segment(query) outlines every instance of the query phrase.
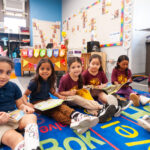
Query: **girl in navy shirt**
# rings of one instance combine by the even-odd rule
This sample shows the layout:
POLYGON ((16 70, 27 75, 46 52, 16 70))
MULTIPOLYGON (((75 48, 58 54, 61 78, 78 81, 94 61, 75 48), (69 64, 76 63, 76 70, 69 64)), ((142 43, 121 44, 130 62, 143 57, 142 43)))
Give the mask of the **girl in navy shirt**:
MULTIPOLYGON (((55 91, 55 84, 56 78, 53 64, 52 63, 48 58, 44 58, 39 61, 39 62, 36 69, 36 73, 35 77, 31 80, 27 89, 23 97, 24 97, 24 103, 33 108, 33 104, 37 103, 44 100, 50 99, 50 97, 49 93, 54 94, 52 95, 56 96, 61 99, 66 99, 64 98, 66 97, 62 96, 55 91), (30 103, 28 102, 27 101, 29 94, 30 96, 30 103)), ((61 105, 56 107, 52 109, 47 110, 43 112, 39 112, 50 117, 63 124, 70 125, 70 127, 76 130, 77 130, 78 133, 83 133, 89 129, 90 128, 96 125, 99 121, 99 119, 98 118, 93 116, 85 115, 76 111, 68 106, 64 104, 61 105)))

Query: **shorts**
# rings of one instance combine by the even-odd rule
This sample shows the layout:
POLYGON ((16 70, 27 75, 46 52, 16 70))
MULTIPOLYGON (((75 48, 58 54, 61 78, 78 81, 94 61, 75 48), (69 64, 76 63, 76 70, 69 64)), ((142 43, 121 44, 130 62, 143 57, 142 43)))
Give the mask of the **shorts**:
POLYGON ((1 140, 5 132, 12 129, 17 129, 19 127, 19 123, 18 122, 8 121, 8 123, 0 125, 0 142, 1 144, 1 140))

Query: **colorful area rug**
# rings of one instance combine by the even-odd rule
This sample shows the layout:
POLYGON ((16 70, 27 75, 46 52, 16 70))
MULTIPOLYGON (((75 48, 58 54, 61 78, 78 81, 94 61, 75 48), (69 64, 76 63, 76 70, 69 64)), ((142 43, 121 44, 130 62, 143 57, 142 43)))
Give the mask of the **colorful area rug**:
MULTIPOLYGON (((69 126, 63 125, 46 116, 38 115, 38 123, 39 127, 40 139, 41 149, 44 150, 101 150, 99 149, 108 150, 150 150, 150 132, 147 131, 138 125, 136 120, 146 114, 150 116, 150 105, 145 105, 147 106, 134 107, 132 106, 123 112, 122 113, 120 117, 113 118, 111 121, 104 123, 98 124, 94 127, 90 129, 85 133, 82 135, 77 134, 76 132, 69 128, 69 126)), ((146 96, 150 97, 150 94, 142 91, 134 90, 137 92, 146 96)), ((0 150, 9 150, 9 148, 5 146, 3 146, 0 150)))

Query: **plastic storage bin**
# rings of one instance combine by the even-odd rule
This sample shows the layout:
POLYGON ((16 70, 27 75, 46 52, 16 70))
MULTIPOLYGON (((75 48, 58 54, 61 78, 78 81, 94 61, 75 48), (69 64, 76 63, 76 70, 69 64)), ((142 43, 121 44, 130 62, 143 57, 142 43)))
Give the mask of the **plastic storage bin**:
POLYGON ((16 58, 12 61, 14 61, 14 67, 16 76, 21 76, 21 59, 20 58, 16 58))

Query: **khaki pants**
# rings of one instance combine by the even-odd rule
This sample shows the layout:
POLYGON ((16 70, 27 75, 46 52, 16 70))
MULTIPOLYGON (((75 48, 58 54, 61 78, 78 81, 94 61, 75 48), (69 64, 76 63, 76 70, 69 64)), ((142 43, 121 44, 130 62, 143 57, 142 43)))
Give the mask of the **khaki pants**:
POLYGON ((17 122, 12 121, 8 121, 6 124, 0 125, 0 144, 1 142, 2 137, 6 131, 13 129, 17 129, 19 127, 19 123, 17 122))
POLYGON ((87 111, 91 114, 96 114, 98 110, 102 108, 103 106, 98 103, 97 101, 84 99, 83 97, 76 95, 72 96, 68 96, 66 101, 67 101, 74 104, 82 107, 83 108, 87 109, 87 111))

